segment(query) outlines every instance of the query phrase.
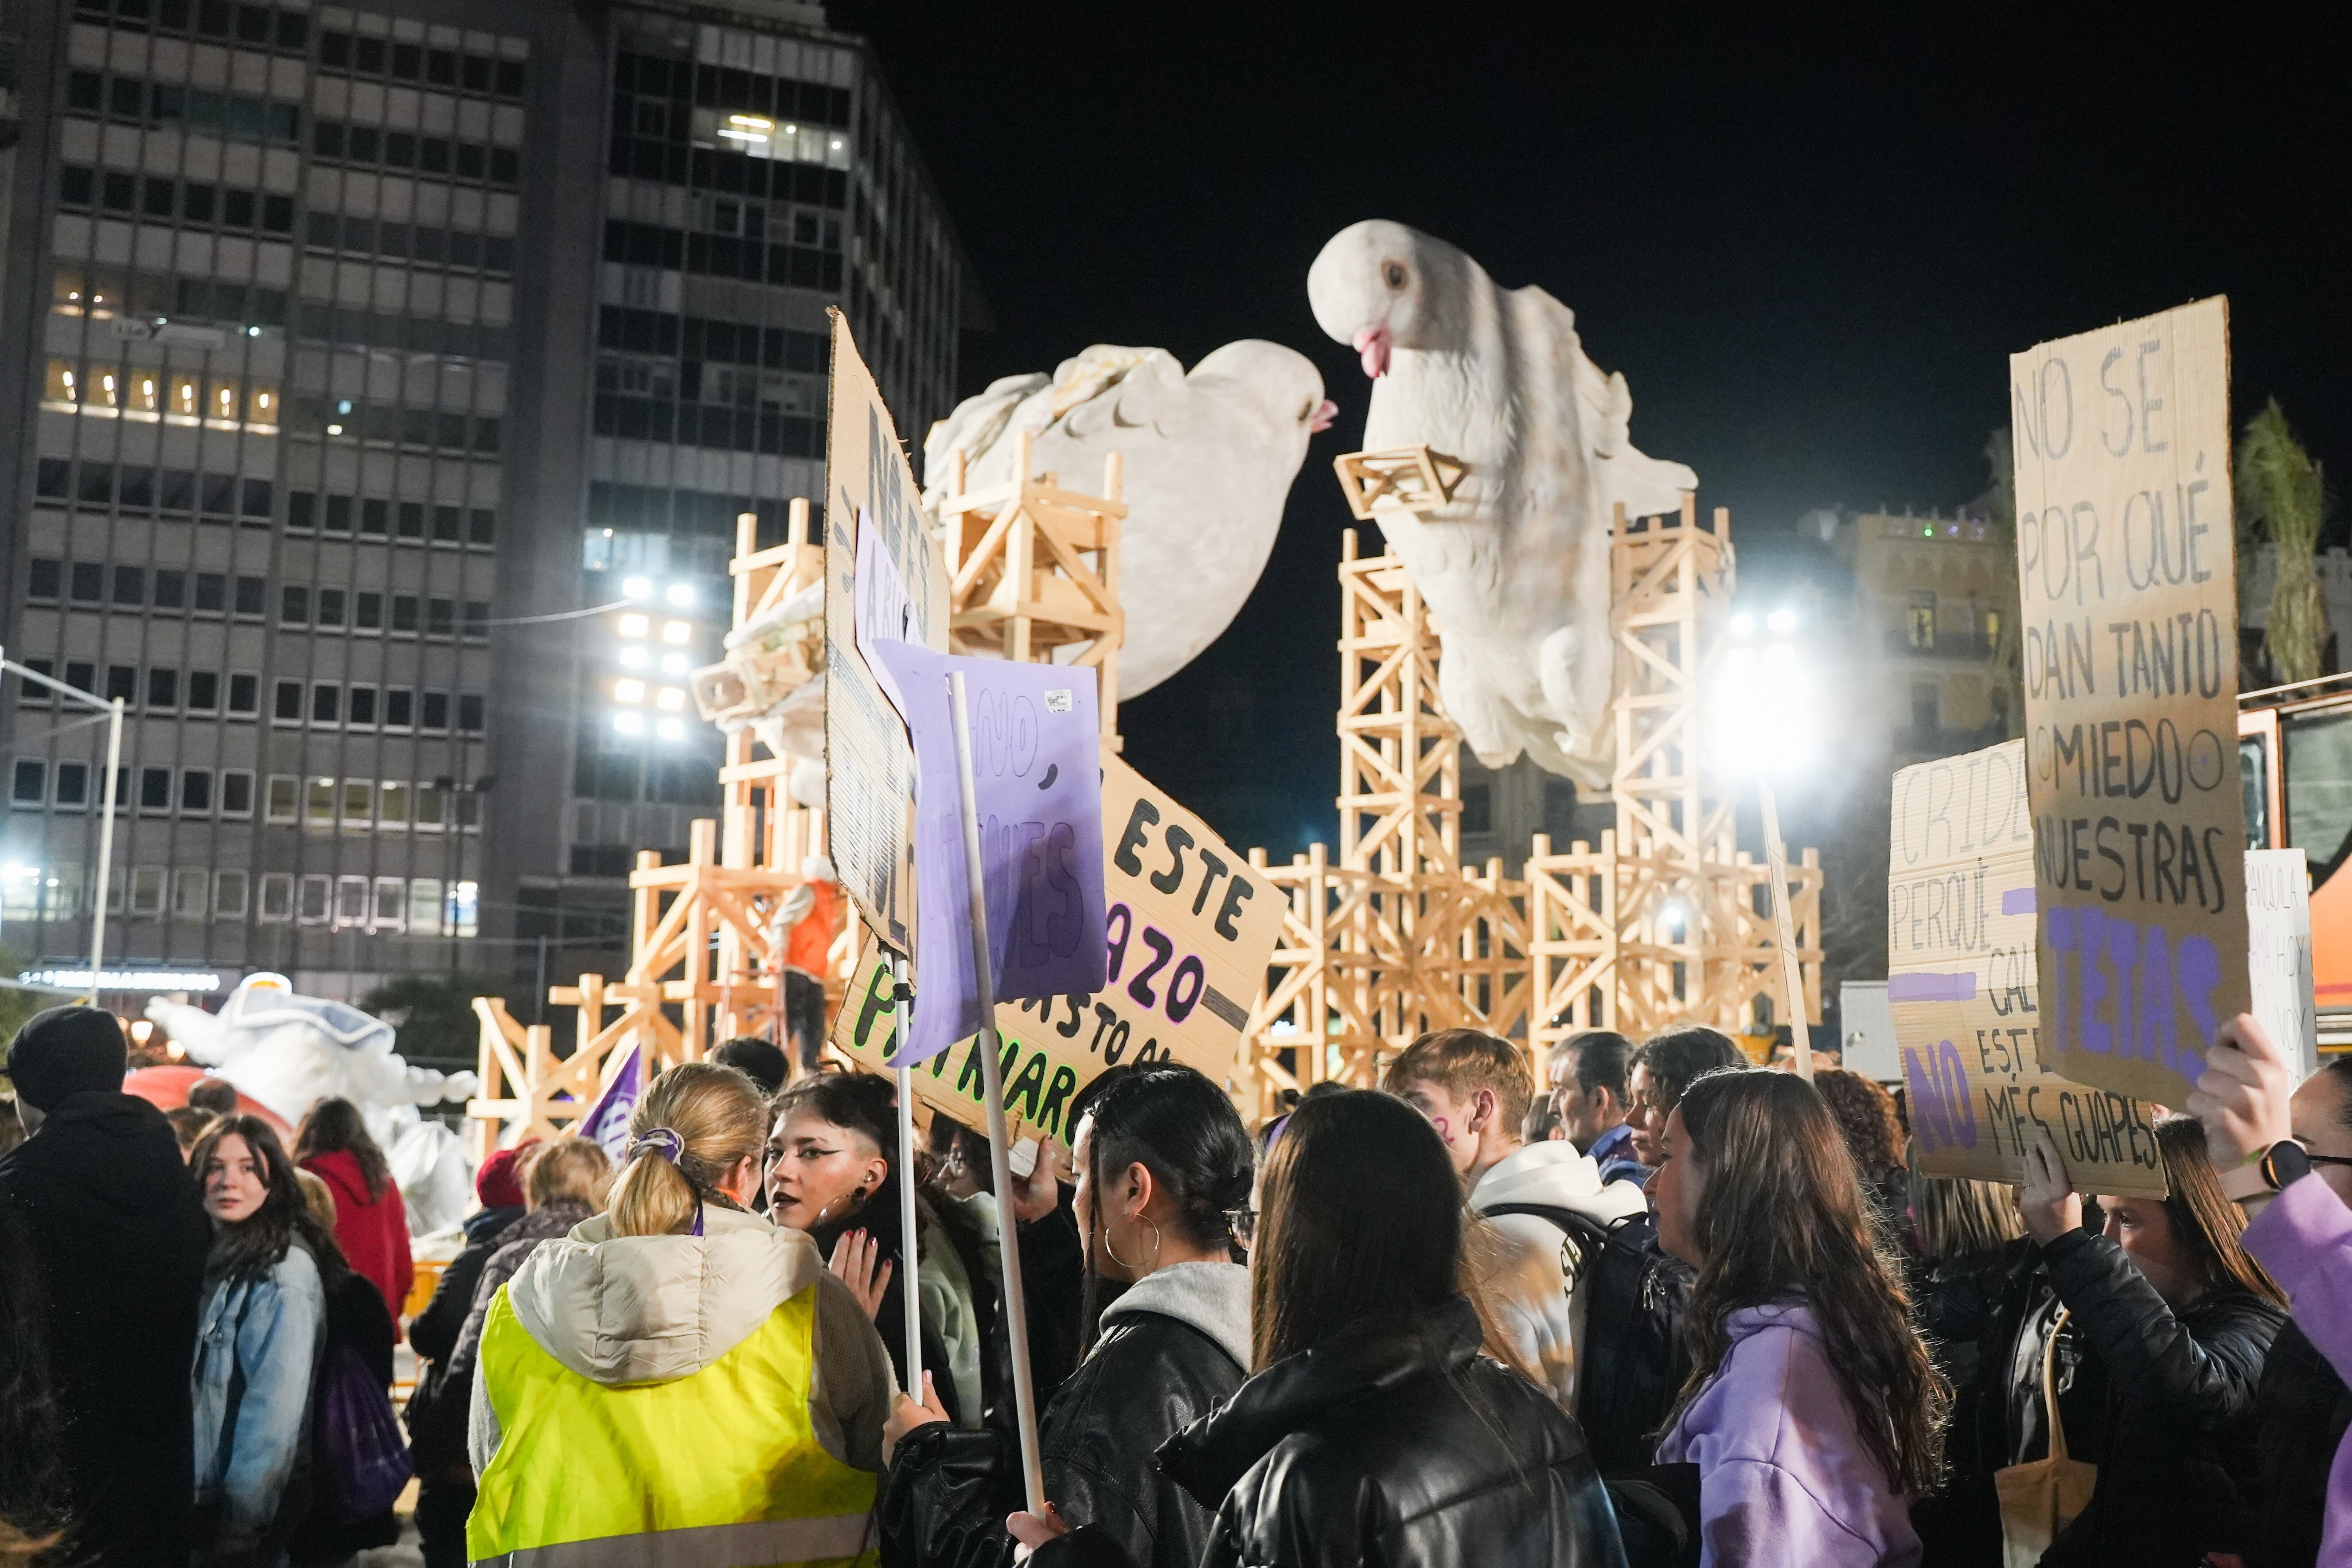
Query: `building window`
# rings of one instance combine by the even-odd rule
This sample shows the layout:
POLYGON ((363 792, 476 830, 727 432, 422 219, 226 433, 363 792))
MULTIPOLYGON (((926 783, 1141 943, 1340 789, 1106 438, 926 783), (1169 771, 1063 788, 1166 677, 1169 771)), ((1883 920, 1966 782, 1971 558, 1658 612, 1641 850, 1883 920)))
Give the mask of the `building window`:
POLYGON ((102 695, 109 702, 120 699, 127 707, 137 702, 137 668, 130 665, 109 665, 107 671, 106 688, 102 695))
POLYGON ((219 672, 209 670, 192 670, 188 672, 186 689, 186 709, 193 713, 210 713, 217 710, 219 699, 219 672))
POLYGON ((62 563, 55 558, 33 558, 29 563, 27 596, 37 600, 55 601, 62 595, 62 563))
POLYGON ((292 917, 294 899, 294 879, 290 873, 266 873, 261 877, 259 917, 262 921, 274 923, 286 921, 292 917))
POLYGON ((338 929, 363 928, 367 925, 370 910, 370 879, 362 876, 342 876, 337 881, 334 923, 338 929))
POLYGON ((1914 682, 1911 688, 1911 710, 1913 729, 1920 737, 1933 736, 1940 729, 1940 694, 1937 686, 1931 682, 1914 682))
POLYGON ((328 920, 332 893, 332 878, 322 874, 304 875, 299 880, 299 890, 298 919, 301 924, 322 924, 328 920))
POLYGON ((405 914, 405 885, 404 878, 379 878, 374 879, 372 923, 374 930, 397 931, 404 928, 405 914))
POLYGON ((215 777, 211 769, 188 768, 182 771, 179 806, 181 813, 190 815, 208 814, 212 810, 215 777))
POLYGON ((59 806, 79 808, 88 805, 89 768, 86 763, 60 762, 57 766, 55 803, 59 806))
POLYGON ((377 720, 377 688, 354 684, 348 689, 347 722, 354 727, 373 727, 377 720))
POLYGON ((458 730, 465 733, 481 733, 485 725, 485 700, 483 695, 465 692, 458 697, 458 730))
POLYGON ((312 778, 307 781, 304 793, 304 826, 314 830, 331 830, 334 825, 335 781, 331 778, 312 778))
POLYGON ((47 763, 36 760, 19 760, 15 766, 11 802, 21 806, 37 806, 45 801, 47 795, 47 763))
POLYGON ((211 877, 206 868, 183 868, 174 872, 173 879, 173 919, 194 921, 205 920, 208 911, 211 877))
POLYGON ((173 668, 150 668, 147 673, 147 692, 146 706, 150 709, 170 710, 178 707, 178 671, 173 668))
POLYGON ((280 624, 300 626, 309 624, 310 618, 310 594, 308 587, 286 584, 281 591, 280 624))
POLYGON ((1465 836, 1493 832, 1492 785, 1486 783, 1465 784, 1461 788, 1462 807, 1459 830, 1465 836))
POLYGON ((135 915, 160 916, 163 910, 167 881, 166 868, 160 867, 139 867, 132 869, 130 880, 130 912, 135 915))
POLYGON ((313 723, 319 725, 334 724, 340 722, 341 689, 339 684, 331 682, 318 682, 311 689, 310 717, 313 723))
POLYGON ((248 874, 242 870, 224 869, 214 874, 214 912, 216 918, 226 920, 243 920, 247 913, 248 897, 248 874))
POLYGON ((143 813, 158 813, 170 811, 172 804, 172 772, 169 768, 150 768, 140 769, 139 806, 143 813))
POLYGON ((344 780, 341 785, 341 826, 347 830, 364 830, 373 823, 373 781, 361 780, 344 780))
POLYGON ((414 689, 399 688, 387 688, 383 693, 383 727, 387 729, 408 730, 413 724, 414 689))
POLYGON ((299 780, 293 775, 271 775, 268 780, 266 804, 266 821, 271 824, 291 825, 298 820, 299 780))
POLYGON ((229 692, 228 711, 232 716, 252 717, 257 710, 257 696, 258 676, 251 673, 233 673, 229 679, 229 692))
POLYGON ((303 714, 304 686, 300 680, 279 680, 276 686, 274 711, 274 721, 284 723, 299 723, 303 714))
POLYGON ((250 770, 224 770, 219 776, 221 815, 226 817, 248 817, 252 815, 254 774, 250 770))
POLYGON ((1910 593, 1906 626, 1909 644, 1915 650, 1932 651, 1937 646, 1937 595, 1932 590, 1915 590, 1910 593))
POLYGON ((410 880, 408 886, 408 904, 405 926, 413 933, 438 935, 441 924, 443 887, 441 879, 433 878, 416 878, 410 880))

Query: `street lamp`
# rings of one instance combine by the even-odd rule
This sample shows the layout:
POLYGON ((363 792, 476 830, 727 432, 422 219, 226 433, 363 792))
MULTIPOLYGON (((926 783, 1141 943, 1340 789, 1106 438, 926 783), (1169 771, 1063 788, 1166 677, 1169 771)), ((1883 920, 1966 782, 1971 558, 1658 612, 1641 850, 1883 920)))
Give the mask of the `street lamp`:
POLYGON ((1788 887, 1787 857, 1771 777, 1798 775, 1813 763, 1821 707, 1794 639, 1800 622, 1793 609, 1771 610, 1759 627, 1753 615, 1733 615, 1710 674, 1707 731, 1715 765, 1723 772, 1753 777, 1766 843, 1772 902, 1796 1069, 1808 1083, 1813 1079, 1807 1014, 1788 887))
POLYGON ((104 699, 5 658, 4 647, 0 647, 0 671, 11 671, 108 716, 110 726, 107 762, 101 793, 102 811, 99 863, 93 899, 92 931, 88 1005, 97 1005, 104 945, 107 901, 110 882, 111 856, 124 707, 121 698, 104 699))

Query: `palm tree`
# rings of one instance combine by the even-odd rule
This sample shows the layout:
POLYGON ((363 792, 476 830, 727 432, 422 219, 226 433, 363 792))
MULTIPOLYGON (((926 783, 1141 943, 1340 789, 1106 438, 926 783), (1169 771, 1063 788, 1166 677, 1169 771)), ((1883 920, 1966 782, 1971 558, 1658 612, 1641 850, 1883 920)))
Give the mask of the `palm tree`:
POLYGON ((2328 502, 2321 468, 2294 437, 2275 397, 2247 426, 2237 456, 2240 507, 2257 537, 2266 537, 2274 549, 2275 575, 2263 644, 2265 656, 2280 683, 2291 684, 2318 677, 2329 629, 2316 572, 2317 542, 2328 502))

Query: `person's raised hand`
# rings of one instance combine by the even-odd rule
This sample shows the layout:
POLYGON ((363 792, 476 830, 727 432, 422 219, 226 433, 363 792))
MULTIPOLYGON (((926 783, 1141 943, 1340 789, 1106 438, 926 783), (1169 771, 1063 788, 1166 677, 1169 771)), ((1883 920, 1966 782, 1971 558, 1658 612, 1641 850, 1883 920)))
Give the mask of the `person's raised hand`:
POLYGON ((2082 1226, 2081 1200, 2074 1190, 2061 1152, 2047 1126, 2040 1127, 2036 1142, 2024 1152, 2024 1179, 2018 1184, 2016 1200, 2026 1229, 2037 1243, 2046 1245, 2082 1226))
POLYGON ((1049 1139, 1041 1141, 1036 1159, 1028 1177, 1015 1179, 1013 1196, 1015 1219, 1020 1223, 1033 1223, 1053 1213, 1059 1204, 1058 1184, 1066 1157, 1057 1144, 1049 1139))
POLYGON ((890 1260, 877 1262, 880 1243, 862 1229, 843 1234, 837 1240, 829 1261, 830 1271, 849 1288, 870 1320, 877 1318, 894 1267, 890 1260))
POLYGON ((919 1403, 902 1391, 896 1395, 891 1412, 883 1427, 882 1458, 887 1469, 898 1445, 910 1433, 925 1425, 950 1423, 950 1419, 936 1393, 931 1373, 923 1373, 923 1399, 919 1403))
POLYGON ((2204 1124, 2210 1156, 2218 1171, 2227 1173, 2291 1136, 2290 1098, 2294 1086, 2285 1058, 2260 1023, 2250 1015, 2240 1015, 2221 1026, 2206 1057, 2206 1067, 2186 1108, 2204 1124))
POLYGON ((1017 1543, 1014 1558, 1015 1563, 1026 1562, 1034 1552, 1050 1541, 1067 1532, 1071 1527, 1063 1520, 1055 1505, 1047 1501, 1043 1516, 1024 1510, 1010 1513, 1006 1521, 1007 1529, 1017 1543))

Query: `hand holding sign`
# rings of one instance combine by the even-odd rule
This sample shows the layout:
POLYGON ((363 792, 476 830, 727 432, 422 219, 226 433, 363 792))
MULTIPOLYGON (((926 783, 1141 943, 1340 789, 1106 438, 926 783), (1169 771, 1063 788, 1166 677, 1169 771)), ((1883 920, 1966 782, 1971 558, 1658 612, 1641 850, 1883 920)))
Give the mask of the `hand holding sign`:
POLYGON ((2038 1244, 2046 1246, 2083 1225, 2081 1199, 2074 1190, 2063 1157, 2046 1126, 2026 1152, 2024 1179, 2018 1184, 2017 1203, 2027 1231, 2038 1244))
POLYGON ((2292 1136, 2289 1103, 2294 1086, 2286 1060, 2261 1024, 2251 1016, 2240 1016, 2221 1028, 2206 1058, 2206 1068, 2185 1108, 2205 1126, 2209 1153, 2217 1170, 2226 1173, 2292 1136))

